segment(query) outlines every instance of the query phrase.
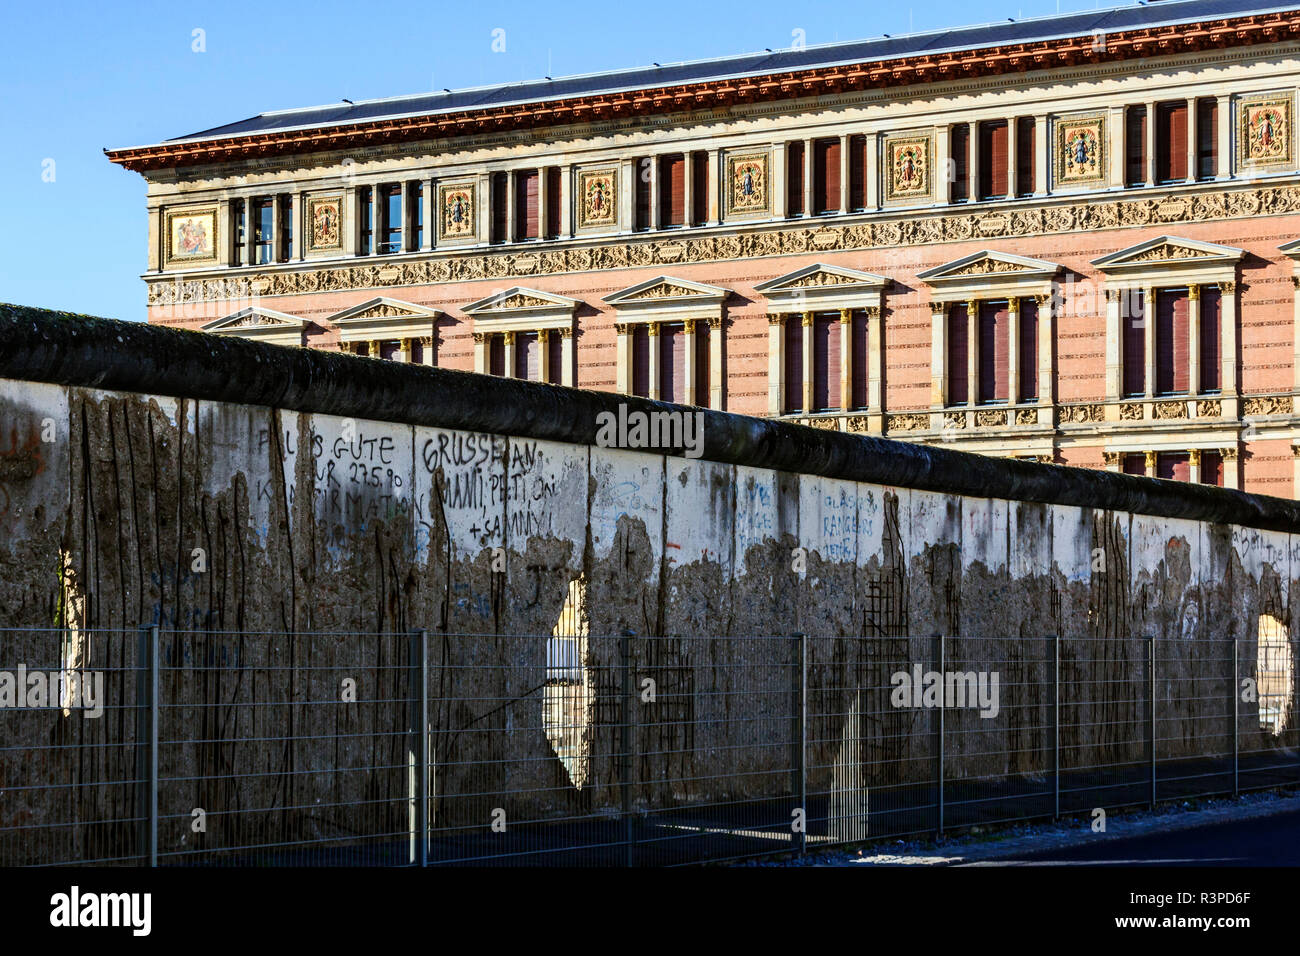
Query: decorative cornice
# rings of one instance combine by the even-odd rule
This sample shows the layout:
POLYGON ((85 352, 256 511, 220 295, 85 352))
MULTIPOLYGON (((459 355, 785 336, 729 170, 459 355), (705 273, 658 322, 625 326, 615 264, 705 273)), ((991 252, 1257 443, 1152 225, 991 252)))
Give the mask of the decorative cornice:
POLYGON ((1287 11, 1109 33, 1100 45, 1091 34, 941 53, 923 53, 899 58, 563 98, 419 116, 201 140, 189 140, 107 151, 110 161, 136 171, 367 146, 395 142, 438 140, 475 133, 513 129, 542 129, 575 122, 585 123, 670 113, 695 114, 735 105, 818 97, 871 88, 890 88, 1090 64, 1096 64, 1215 49, 1277 43, 1300 35, 1300 14, 1287 11))
POLYGON ((147 276, 150 305, 174 305, 248 298, 256 285, 262 295, 275 296, 609 270, 790 255, 928 245, 989 237, 987 222, 997 223, 996 238, 1017 238, 1123 228, 1300 213, 1300 184, 1270 186, 1244 185, 1240 188, 1158 198, 1080 200, 1069 204, 1028 206, 1011 215, 997 212, 953 212, 921 216, 912 211, 870 221, 803 228, 783 226, 747 232, 668 239, 659 238, 541 251, 479 252, 406 259, 393 263, 388 274, 368 262, 242 275, 209 275, 188 280, 183 273, 147 276))

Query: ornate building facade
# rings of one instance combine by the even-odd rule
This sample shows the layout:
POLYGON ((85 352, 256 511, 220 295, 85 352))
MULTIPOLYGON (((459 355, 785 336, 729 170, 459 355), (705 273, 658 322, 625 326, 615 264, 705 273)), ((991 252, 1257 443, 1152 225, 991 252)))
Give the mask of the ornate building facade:
POLYGON ((1300 171, 1294 127, 1300 72, 1300 7, 1238 0, 1188 0, 567 79, 273 113, 156 145, 110 151, 109 158, 147 178, 149 321, 276 342, 622 392, 975 451, 1218 484, 1287 497, 1300 489, 1300 171))

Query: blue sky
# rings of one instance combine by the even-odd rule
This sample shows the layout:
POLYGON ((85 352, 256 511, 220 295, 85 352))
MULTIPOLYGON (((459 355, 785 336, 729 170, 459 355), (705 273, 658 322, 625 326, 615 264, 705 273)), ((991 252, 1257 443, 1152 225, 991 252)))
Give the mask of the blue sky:
POLYGON ((1085 9, 1124 5, 1124 0, 933 0, 929 3, 847 3, 842 0, 755 0, 742 4, 663 0, 654 3, 388 2, 378 4, 324 0, 318 2, 106 3, 6 3, 0 44, 0 183, 0 300, 137 320, 144 318, 146 230, 143 179, 106 161, 102 148, 148 144, 272 110, 441 89, 711 57, 788 46, 796 28, 813 44, 1085 9), (505 52, 492 52, 493 30, 505 29, 505 52), (202 30, 205 52, 195 52, 194 30, 202 30))

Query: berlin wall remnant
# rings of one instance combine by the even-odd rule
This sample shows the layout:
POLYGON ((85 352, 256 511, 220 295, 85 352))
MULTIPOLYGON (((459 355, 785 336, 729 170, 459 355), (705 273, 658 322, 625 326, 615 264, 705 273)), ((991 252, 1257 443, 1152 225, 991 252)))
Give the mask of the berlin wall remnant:
MULTIPOLYGON (((953 660, 1002 664, 1021 688, 1048 680, 1042 654, 1022 654, 1031 641, 1063 637, 1062 676, 1096 688, 1065 719, 1077 729, 1065 759, 1078 766, 1143 757, 1143 741, 1131 732, 1144 703, 1110 689, 1142 670, 1146 637, 1180 638, 1159 688, 1187 711, 1168 714, 1163 756, 1197 756, 1205 738, 1171 732, 1207 718, 1179 688, 1198 658, 1239 637, 1249 659, 1264 615, 1295 633, 1288 597, 1300 567, 1300 505, 1239 492, 971 455, 706 411, 703 458, 596 447, 597 411, 666 407, 645 400, 2 305, 0 312, 0 612, 7 660, 48 660, 42 638, 12 628, 73 628, 81 666, 123 668, 135 660, 123 632, 154 623, 178 632, 162 652, 174 664, 190 653, 229 662, 200 681, 181 670, 166 685, 165 736, 210 740, 204 721, 224 722, 228 744, 187 746, 172 753, 171 783, 161 797, 173 805, 332 806, 404 793, 404 770, 342 788, 297 773, 304 766, 401 764, 400 743, 382 736, 402 718, 375 705, 356 709, 351 727, 317 726, 292 702, 325 694, 312 667, 347 666, 377 699, 401 699, 400 648, 372 637, 422 626, 431 632, 433 670, 483 664, 483 676, 438 689, 439 788, 455 793, 467 762, 479 761, 473 788, 482 793, 535 773, 543 796, 567 771, 548 743, 535 690, 546 681, 548 641, 580 581, 589 636, 584 664, 606 685, 617 675, 619 634, 653 635, 637 662, 665 678, 674 708, 641 715, 641 806, 765 795, 737 790, 779 768, 760 747, 788 687, 788 644, 754 638, 804 633, 818 648, 808 690, 816 701, 811 764, 823 777, 846 764, 870 770, 864 786, 926 780, 931 714, 905 709, 872 723, 862 687, 879 697, 894 664, 933 661, 932 635, 944 634, 953 660), (715 710, 741 689, 754 690, 756 719, 745 740, 715 710), (349 736, 346 747, 302 741, 274 750, 248 742, 274 731, 277 736, 349 736), (490 696, 517 703, 483 714, 473 701, 490 696), (254 711, 233 706, 260 695, 283 704, 254 711)), ((1033 763, 1043 716, 1015 710, 1002 722, 954 713, 953 775, 1015 773, 1033 763)), ((130 749, 101 746, 107 728, 32 724, 32 734, 84 746, 44 752, 39 772, 68 783, 129 778, 130 749)), ((618 804, 615 727, 625 715, 593 709, 584 786, 518 809, 537 818, 618 804)), ((78 820, 132 816, 129 792, 88 786, 76 796, 78 820)), ((341 816, 284 810, 276 824, 288 839, 329 838, 342 830, 341 816)), ((5 819, 44 819, 51 808, 6 796, 5 819)), ((486 809, 462 801, 436 810, 449 823, 474 823, 486 809)), ((37 770, 10 751, 0 765, 0 781, 20 780, 37 770)), ((1294 738, 1296 703, 1292 680, 1286 727, 1294 738)), ((128 707, 134 697, 125 682, 114 691, 128 707)))

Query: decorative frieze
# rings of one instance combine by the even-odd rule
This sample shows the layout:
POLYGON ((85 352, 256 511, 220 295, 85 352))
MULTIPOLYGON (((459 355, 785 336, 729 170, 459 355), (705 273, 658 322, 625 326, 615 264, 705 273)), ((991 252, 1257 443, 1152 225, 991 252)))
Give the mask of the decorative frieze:
POLYGON ((1242 407, 1243 414, 1247 416, 1262 416, 1292 414, 1294 405, 1292 396, 1264 396, 1262 397, 1248 397, 1243 400, 1242 407))
POLYGON ((1076 424, 1099 423, 1105 418, 1102 405, 1092 404, 1090 405, 1072 405, 1062 406, 1060 410, 1060 420, 1062 424, 1076 424))
POLYGON ((1001 427, 1007 425, 1007 411, 1000 409, 992 410, 977 410, 975 414, 975 421, 976 427, 1001 427))
POLYGON ((1153 417, 1158 420, 1171 420, 1184 419, 1188 417, 1187 405, 1186 401, 1165 401, 1154 403, 1153 417))
POLYGON ((886 416, 885 425, 888 432, 908 432, 929 430, 929 415, 922 413, 904 413, 886 416))
MULTIPOLYGON (((652 238, 543 251, 501 251, 407 259, 393 264, 397 270, 381 278, 379 267, 362 262, 353 265, 273 271, 253 276, 215 276, 188 280, 180 274, 150 279, 149 305, 174 305, 248 297, 253 281, 264 281, 266 295, 290 295, 372 288, 391 285, 416 285, 667 265, 680 262, 711 262, 834 251, 850 251, 964 241, 986 237, 981 225, 992 213, 916 214, 868 222, 800 228, 776 228, 730 235, 713 235, 667 240, 652 238)), ((1200 222, 1300 213, 1300 186, 1286 185, 1194 194, 1172 220, 1162 217, 1158 200, 1141 198, 1033 207, 1002 213, 997 235, 1008 237, 1048 235, 1177 222, 1200 222)), ((466 220, 463 206, 472 204, 472 187, 455 187, 466 194, 457 213, 447 187, 439 186, 443 216, 469 226, 456 235, 473 237, 472 217, 466 220)), ((1232 294, 1233 283, 1220 283, 1225 294, 1232 294)))

